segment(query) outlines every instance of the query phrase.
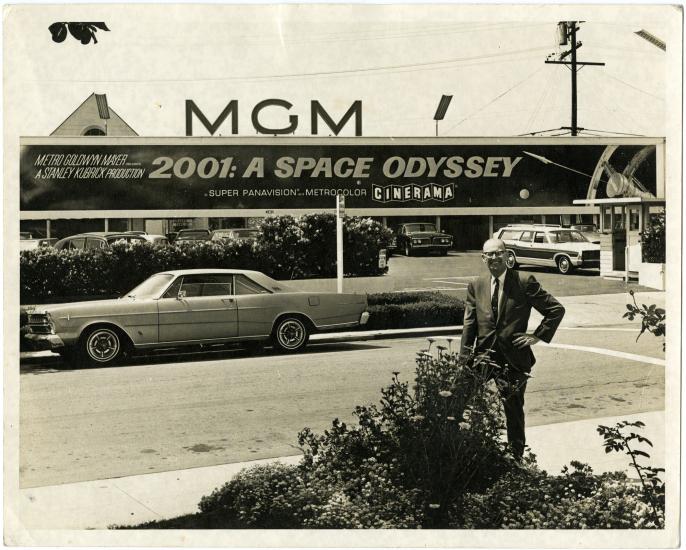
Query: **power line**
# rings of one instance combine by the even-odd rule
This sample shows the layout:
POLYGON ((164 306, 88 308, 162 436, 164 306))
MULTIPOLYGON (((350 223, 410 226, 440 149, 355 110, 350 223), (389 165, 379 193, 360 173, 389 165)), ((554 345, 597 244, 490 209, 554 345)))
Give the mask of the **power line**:
POLYGON ((611 131, 597 129, 593 129, 587 128, 585 129, 594 132, 607 133, 611 134, 620 135, 633 136, 640 137, 644 136, 642 134, 630 133, 625 132, 611 131))
POLYGON ((531 136, 548 132, 560 130, 559 126, 558 128, 543 130, 528 133, 520 134, 519 133, 518 137, 529 136, 531 136))
POLYGON ((644 94, 652 97, 664 102, 665 101, 664 97, 661 97, 641 89, 631 84, 626 82, 619 78, 605 72, 605 76, 606 76, 623 84, 626 86, 644 94))
POLYGON ((525 82, 529 80, 539 72, 541 71, 543 67, 541 67, 522 80, 516 83, 512 86, 503 92, 487 103, 485 104, 469 115, 468 115, 452 126, 446 131, 448 132, 452 130, 476 114, 497 101, 519 86, 525 82))
MULTIPOLYGON (((201 78, 194 77, 183 79, 146 79, 147 82, 211 82, 234 81, 251 81, 276 80, 280 79, 359 74, 407 69, 428 70, 435 68, 444 68, 438 66, 481 60, 487 60, 546 50, 545 46, 520 50, 475 56, 419 63, 396 65, 329 71, 320 71, 308 73, 295 73, 268 75, 242 76, 233 77, 201 78)), ((49 80, 40 80, 40 82, 53 82, 88 83, 135 82, 140 83, 140 79, 97 80, 51 79, 49 80)))

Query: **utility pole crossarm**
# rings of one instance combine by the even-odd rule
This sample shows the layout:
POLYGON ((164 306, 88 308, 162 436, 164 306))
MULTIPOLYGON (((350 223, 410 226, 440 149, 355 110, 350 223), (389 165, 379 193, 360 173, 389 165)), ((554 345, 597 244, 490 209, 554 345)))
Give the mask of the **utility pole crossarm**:
MULTIPOLYGON (((605 63, 601 62, 581 62, 577 61, 576 64, 578 66, 588 65, 601 66, 605 66, 605 63)), ((551 61, 547 60, 543 63, 548 64, 549 64, 571 65, 571 61, 551 61)))

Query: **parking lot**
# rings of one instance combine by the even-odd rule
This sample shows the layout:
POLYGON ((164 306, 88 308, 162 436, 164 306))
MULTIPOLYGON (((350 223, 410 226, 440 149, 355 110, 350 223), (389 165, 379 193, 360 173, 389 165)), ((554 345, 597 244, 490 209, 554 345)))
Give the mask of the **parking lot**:
MULTIPOLYGON (((389 272, 382 277, 348 278, 344 279, 344 291, 373 293, 381 292, 434 291, 444 292, 459 296, 465 296, 469 281, 486 272, 479 251, 458 252, 452 251, 446 256, 411 256, 393 255, 389 260, 389 272)), ((599 277, 599 269, 575 270, 566 275, 559 274, 554 268, 526 266, 518 268, 520 272, 533 274, 546 290, 556 296, 570 296, 624 293, 632 289, 638 292, 651 290, 634 283, 627 284, 621 280, 611 280, 599 277)), ((326 280, 313 280, 291 281, 292 286, 302 290, 313 291, 323 290, 336 291, 336 282, 333 278, 326 280)))

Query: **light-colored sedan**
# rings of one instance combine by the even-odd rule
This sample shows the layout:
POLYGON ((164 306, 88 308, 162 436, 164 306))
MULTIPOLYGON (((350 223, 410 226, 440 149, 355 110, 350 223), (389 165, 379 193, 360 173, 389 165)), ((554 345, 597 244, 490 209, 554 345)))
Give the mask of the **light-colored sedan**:
POLYGON ((196 269, 156 273, 120 299, 39 306, 29 313, 26 338, 34 349, 48 349, 59 353, 72 362, 103 366, 116 363, 125 354, 138 350, 247 341, 259 345, 268 342, 281 351, 296 352, 305 347, 312 332, 350 328, 365 324, 368 319, 366 295, 299 292, 257 271, 214 269, 196 269))
POLYGON ((222 241, 231 240, 248 242, 252 243, 256 240, 260 233, 260 230, 249 228, 235 228, 231 229, 221 229, 213 231, 212 234, 211 240, 216 241, 222 241))

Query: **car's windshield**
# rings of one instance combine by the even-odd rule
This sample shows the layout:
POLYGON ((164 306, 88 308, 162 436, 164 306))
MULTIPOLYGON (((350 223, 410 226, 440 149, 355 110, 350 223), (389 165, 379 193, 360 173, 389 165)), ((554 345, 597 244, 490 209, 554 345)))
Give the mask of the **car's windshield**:
POLYGON ((412 224, 408 224, 405 226, 407 232, 436 232, 436 227, 434 224, 426 223, 416 223, 412 224))
POLYGON ((143 298, 157 297, 169 284, 174 277, 172 274, 154 274, 128 293, 127 294, 128 297, 143 298))
POLYGON ((577 231, 558 231, 549 233, 550 239, 552 243, 558 243, 581 242, 589 242, 584 235, 577 231))
POLYGON ((234 230, 235 235, 241 237, 251 237, 256 236, 259 232, 258 230, 250 229, 236 229, 238 230, 234 230))

